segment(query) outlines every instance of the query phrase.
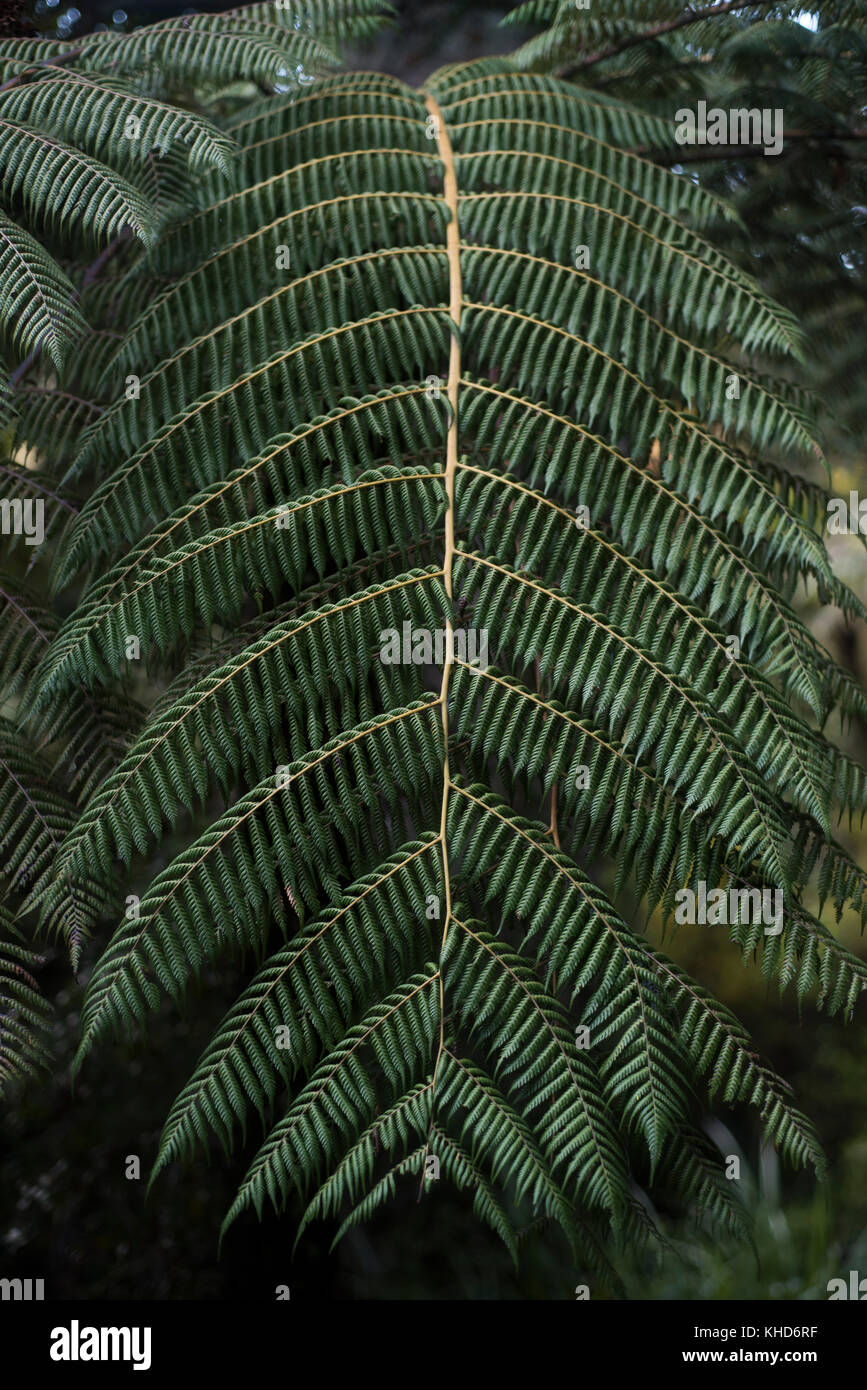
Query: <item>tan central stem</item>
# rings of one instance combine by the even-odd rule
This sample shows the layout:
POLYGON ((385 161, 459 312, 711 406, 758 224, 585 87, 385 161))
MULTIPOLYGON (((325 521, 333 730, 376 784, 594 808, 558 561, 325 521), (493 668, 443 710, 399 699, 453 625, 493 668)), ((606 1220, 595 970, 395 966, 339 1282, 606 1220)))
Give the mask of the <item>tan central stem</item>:
MULTIPOLYGON (((449 312, 456 329, 460 330, 463 298, 461 271, 457 181, 452 147, 440 107, 432 95, 425 93, 426 110, 434 120, 438 151, 444 167, 444 200, 450 213, 446 242, 449 271, 449 312)), ((445 656, 440 698, 443 729, 443 787, 440 832, 446 898, 440 956, 439 992, 440 998, 440 1039, 432 1079, 433 1093, 444 1046, 444 994, 442 972, 442 957, 451 919, 452 907, 446 828, 450 782, 448 745, 449 729, 447 701, 453 651, 453 628, 450 617, 447 621, 445 656)), ((445 484, 447 504, 445 517, 444 584, 449 599, 453 599, 454 511, 455 481, 458 458, 458 394, 461 371, 461 353, 457 332, 451 335, 447 396, 451 410, 451 420, 447 434, 445 484)))

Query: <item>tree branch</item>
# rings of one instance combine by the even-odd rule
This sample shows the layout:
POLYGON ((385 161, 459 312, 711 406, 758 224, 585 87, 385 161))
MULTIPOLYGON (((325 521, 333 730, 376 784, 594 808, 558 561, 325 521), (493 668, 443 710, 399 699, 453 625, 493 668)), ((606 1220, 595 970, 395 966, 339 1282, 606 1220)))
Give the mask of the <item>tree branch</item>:
POLYGON ((701 10, 689 10, 675 19, 662 22, 640 33, 631 35, 602 50, 578 59, 557 71, 557 77, 566 78, 632 47, 678 29, 715 16, 758 5, 769 7, 779 0, 724 0, 724 2, 701 10))
MULTIPOLYGON (((76 302, 93 281, 97 279, 103 268, 117 251, 130 234, 128 228, 124 228, 103 250, 85 271, 80 288, 72 296, 72 302, 76 302)), ((19 365, 10 375, 9 383, 14 389, 37 361, 43 348, 39 344, 19 365)))
POLYGON ((0 84, 0 93, 25 83, 47 66, 60 64, 71 60, 81 55, 83 48, 78 47, 53 56, 30 66, 15 76, 0 84))

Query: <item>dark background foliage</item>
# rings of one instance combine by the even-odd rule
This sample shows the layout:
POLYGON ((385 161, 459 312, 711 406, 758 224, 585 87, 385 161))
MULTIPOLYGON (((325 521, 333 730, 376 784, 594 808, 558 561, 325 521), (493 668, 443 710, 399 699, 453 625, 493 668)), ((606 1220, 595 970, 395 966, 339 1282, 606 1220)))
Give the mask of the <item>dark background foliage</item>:
MULTIPOLYGON (((492 1234, 472 1218, 468 1203, 446 1185, 419 1203, 410 1191, 329 1254, 333 1227, 313 1225, 293 1254, 294 1211, 284 1219, 246 1220, 233 1227, 218 1259, 217 1230, 246 1166, 245 1156, 170 1169, 146 1198, 146 1177, 156 1149, 167 1101, 186 1081, 197 1056, 243 982, 241 976, 206 977, 181 1016, 168 1008, 152 1022, 146 1044, 130 1052, 117 1045, 91 1056, 73 1093, 67 1067, 74 1051, 81 992, 58 953, 42 978, 45 989, 58 1005, 55 1071, 33 1084, 0 1120, 0 1275, 43 1277, 48 1298, 273 1299, 276 1285, 289 1284, 294 1299, 489 1298, 570 1299, 575 1281, 566 1249, 553 1232, 528 1231, 519 1275, 492 1234), (127 1156, 141 1157, 142 1181, 125 1178, 127 1156)), ((631 1255, 619 1261, 630 1295, 639 1298, 825 1298, 827 1279, 856 1267, 867 1273, 867 1042, 862 1006, 851 1025, 830 1021, 764 985, 759 971, 744 971, 735 948, 709 928, 685 928, 666 948, 737 1012, 774 1068, 792 1081, 799 1106, 812 1117, 831 1161, 831 1181, 818 1189, 810 1176, 781 1172, 772 1152, 763 1151, 753 1117, 720 1111, 711 1131, 724 1151, 742 1153, 745 1191, 755 1216, 758 1259, 748 1250, 725 1250, 676 1218, 672 1223, 673 1249, 663 1257, 631 1255)), ((367 48, 362 65, 387 70, 415 85, 438 65, 516 47, 523 34, 497 27, 508 5, 403 2, 396 27, 367 48)), ((72 37, 100 25, 122 29, 189 10, 168 0, 131 5, 43 0, 25 6, 10 0, 0 6, 0 32, 72 37)), ((848 582, 867 598, 864 551, 848 537, 835 556, 848 582)), ((862 647, 843 631, 819 634, 863 679, 867 670, 862 647)), ((863 448, 840 459, 836 490, 848 491, 853 468, 865 475, 863 448)), ((864 955, 856 925, 843 922, 846 943, 864 955)), ((867 743, 857 729, 850 751, 867 762, 867 743)), ((848 845, 863 860, 866 841, 853 833, 848 845)))

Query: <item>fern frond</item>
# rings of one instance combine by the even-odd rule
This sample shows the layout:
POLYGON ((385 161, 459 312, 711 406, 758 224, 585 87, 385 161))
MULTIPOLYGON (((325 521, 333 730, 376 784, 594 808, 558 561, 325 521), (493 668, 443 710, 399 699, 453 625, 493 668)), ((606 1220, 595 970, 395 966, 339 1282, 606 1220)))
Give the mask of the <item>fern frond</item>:
MULTIPOLYGON (((299 591, 310 566, 321 575, 328 566, 349 566, 365 543, 376 550, 394 539, 408 547, 417 528, 431 524, 442 509, 441 472, 386 466, 347 484, 340 484, 204 535, 164 555, 154 554, 154 539, 146 536, 135 552, 91 589, 70 622, 61 629, 46 658, 41 675, 42 695, 50 695, 77 678, 88 684, 122 668, 126 661, 126 638, 133 633, 146 650, 162 651, 214 617, 233 619, 240 613, 246 587, 255 578, 259 587, 277 594, 284 582, 299 591), (163 598, 180 590, 186 579, 190 598, 185 608, 166 606, 163 598)), ((172 517, 162 530, 170 535, 176 527, 172 517)))
POLYGON ((83 940, 110 900, 105 891, 90 883, 74 883, 68 875, 55 876, 53 859, 76 817, 73 808, 51 778, 50 769, 43 759, 23 747, 20 732, 6 720, 0 720, 0 847, 6 856, 2 872, 8 884, 22 899, 17 915, 36 912, 42 929, 62 936, 76 961, 83 940))
POLYGON ((2 177, 4 198, 24 212, 29 225, 38 225, 57 238, 69 236, 74 226, 79 223, 97 244, 108 242, 127 229, 148 246, 156 230, 149 204, 135 187, 106 166, 71 145, 30 126, 14 123, 0 117, 0 173, 2 177))
MULTIPOLYGON (((161 838, 163 823, 175 828, 181 811, 203 803, 215 780, 225 794, 242 773, 255 783, 280 761, 285 750, 307 747, 318 731, 325 739, 338 731, 315 718, 326 697, 326 681, 363 708, 362 675, 370 664, 374 678, 383 667, 379 661, 380 631, 397 627, 408 619, 420 627, 436 628, 447 620, 448 606, 440 583, 441 573, 433 568, 405 575, 268 629, 262 637, 194 684, 156 720, 150 720, 135 744, 89 805, 63 850, 72 872, 80 872, 87 864, 147 851, 152 834, 161 838)), ((406 690, 407 699, 422 692, 406 690)))
POLYGON ((74 302, 73 286, 60 267, 34 237, 0 211, 0 325, 11 351, 21 356, 44 348, 56 366, 61 368, 69 352, 84 331, 84 322, 74 302))
MULTIPOLYGON (((31 470, 42 469, 47 459, 53 468, 68 460, 69 441, 76 437, 94 421, 101 408, 97 402, 52 387, 35 384, 27 379, 16 384, 14 395, 16 417, 12 427, 10 443, 15 446, 16 456, 31 470)), ((66 500, 59 505, 71 510, 70 501, 66 500)))
POLYGON ((433 948, 435 921, 417 913, 417 904, 442 893, 441 856, 436 837, 408 844, 371 873, 350 886, 336 907, 331 908, 265 963, 223 1023, 199 1063, 194 1076, 174 1104, 165 1125, 153 1177, 171 1160, 205 1145, 209 1131, 215 1131, 228 1149, 236 1126, 246 1133, 247 1113, 253 1106, 264 1121, 269 1117, 280 1085, 287 1084, 302 1066, 306 1070, 315 1063, 319 1045, 336 1042, 350 1020, 352 1007, 372 990, 385 990, 393 961, 403 975, 418 967, 433 948))
POLYGON ((0 907, 0 1097, 5 1099, 13 1083, 48 1066, 49 1036, 53 1021, 53 1008, 41 992, 35 972, 44 962, 43 958, 14 939, 18 935, 12 918, 5 908, 0 907))
POLYGON ((224 1223, 223 1233, 239 1213, 252 1204, 260 1213, 267 1197, 278 1210, 285 1202, 290 1186, 303 1190, 339 1152, 339 1139, 355 1138, 376 1112, 376 1092, 364 1049, 369 1049, 385 1091, 403 1091, 415 1061, 429 1052, 439 1021, 438 969, 431 963, 375 1005, 345 1036, 322 1062, 267 1140, 245 1178, 224 1223))
POLYGON ((681 1039, 697 1068, 706 1078, 711 1097, 718 1091, 727 1102, 747 1101, 759 1109, 766 1136, 779 1145, 782 1152, 795 1162, 812 1165, 820 1172, 824 1170, 825 1160, 813 1128, 803 1115, 792 1108, 789 1099, 790 1089, 763 1064, 752 1050, 749 1035, 727 1009, 712 998, 677 965, 654 951, 662 984, 681 1012, 681 1039))
MULTIPOLYGON (((82 284, 82 305, 95 324, 54 435, 26 399, 15 445, 33 439, 35 479, 79 510, 51 535, 52 616, 27 599, 0 662, 25 661, 9 688, 21 728, 51 749, 79 804, 62 806, 34 906, 83 884, 103 917, 134 866, 146 885, 95 960, 84 1001, 76 1066, 111 1036, 137 1032, 166 1000, 178 1006, 209 970, 252 956, 250 974, 168 1114, 153 1174, 218 1142, 230 1155, 258 1121, 264 1132, 226 1220, 304 1199, 301 1229, 325 1217, 345 1232, 407 1184, 433 1204, 438 1175, 457 1186, 513 1255, 540 1222, 561 1230, 576 1262, 614 1287, 605 1242, 652 1237, 655 1192, 697 1208, 726 1232, 743 1226, 698 1129, 700 1107, 720 1101, 754 1108, 768 1136, 792 1164, 822 1167, 816 1135, 734 1017, 650 942, 637 912, 670 919, 678 890, 699 884, 785 892, 784 931, 772 939, 751 919, 728 924, 732 949, 832 1013, 854 1011, 867 973, 809 905, 867 913, 867 880, 830 826, 867 805, 867 773, 824 732, 830 715, 867 709, 857 682, 832 662, 794 607, 801 579, 857 619, 864 609, 835 575, 822 539, 821 426, 804 376, 805 337, 794 315, 713 242, 721 227, 743 239, 749 224, 715 194, 653 161, 673 143, 673 122, 499 58, 442 68, 419 92, 378 74, 304 75, 330 66, 326 45, 375 22, 377 5, 311 9, 311 30, 262 5, 86 42, 81 64, 9 90, 110 79, 165 96, 190 75, 237 153, 228 175, 205 157, 183 213, 183 149, 110 164, 155 207, 156 241, 146 257, 125 240, 103 285, 82 284), (250 89, 220 97, 220 83, 241 75, 271 91, 239 109, 250 89), (184 843, 157 872, 146 861, 184 824, 184 843), (126 694, 140 669, 149 676, 147 716, 126 694), (94 735, 104 712, 108 751, 97 761, 94 735)), ((602 28, 632 24, 626 1, 602 28)))
POLYGON ((455 1010, 473 1040, 479 1044, 508 1092, 521 1094, 524 1113, 532 1117, 546 1157, 563 1184, 591 1208, 606 1208, 616 1226, 626 1197, 626 1158, 594 1065, 578 1050, 566 1013, 558 1001, 547 992, 529 962, 473 922, 456 917, 443 962, 444 986, 448 986, 455 1010), (532 1036, 532 1051, 525 1043, 532 1036))
POLYGON ((217 86, 241 79, 271 89, 291 80, 296 81, 338 61, 332 50, 310 34, 301 34, 281 20, 281 10, 267 3, 222 13, 177 16, 121 35, 107 31, 86 36, 82 41, 84 65, 93 73, 139 74, 162 83, 198 80, 217 86))
POLYGON ((684 1126, 667 1151, 663 1177, 692 1204, 696 1222, 709 1225, 711 1229, 725 1238, 752 1241, 752 1220, 746 1207, 739 1197, 736 1184, 726 1177, 720 1161, 720 1155, 704 1134, 690 1126, 684 1126))
MULTIPOLYGON (((394 811, 400 795, 419 795, 435 776, 439 742, 438 701, 432 695, 406 709, 370 720, 335 738, 317 752, 278 769, 239 800, 192 847, 177 857, 144 895, 133 918, 119 928, 90 980, 76 1065, 104 1032, 144 1017, 161 987, 176 999, 204 962, 203 931, 208 955, 227 947, 261 949, 263 942, 262 908, 273 909, 281 884, 285 884, 292 902, 311 911, 323 906, 323 895, 340 891, 338 873, 361 828, 344 808, 365 804, 374 812, 380 795, 394 811), (306 777, 328 805, 310 816, 306 777), (194 890, 208 894, 208 921, 202 919, 201 901, 194 890), (215 911, 218 897, 225 910, 215 911)), ((376 831, 385 836, 381 813, 375 818, 376 831)))
POLYGON ((0 115, 5 120, 26 124, 50 132, 94 158, 124 171, 156 150, 182 147, 191 171, 198 174, 212 167, 228 172, 233 145, 232 139, 201 115, 159 100, 137 90, 131 82, 69 67, 44 67, 33 75, 38 78, 0 93, 0 115))
POLYGON ((642 1129, 653 1164, 658 1159, 666 1135, 680 1122, 684 1101, 682 1061, 677 1046, 672 1049, 666 1021, 657 1007, 658 990, 643 949, 598 888, 545 835, 542 828, 515 816, 506 804, 480 787, 455 787, 453 819, 448 827, 468 883, 484 878, 484 900, 516 914, 524 926, 524 950, 532 940, 546 986, 554 976, 573 1001, 591 986, 593 991, 581 1014, 583 1028, 593 1036, 593 1050, 606 1054, 601 1070, 604 1092, 613 1104, 624 1091, 623 1112, 627 1126, 642 1129))
POLYGON ((43 656, 45 648, 56 631, 56 618, 43 605, 38 595, 33 589, 7 574, 0 574, 0 601, 4 620, 0 630, 0 692, 5 697, 26 685, 43 656))

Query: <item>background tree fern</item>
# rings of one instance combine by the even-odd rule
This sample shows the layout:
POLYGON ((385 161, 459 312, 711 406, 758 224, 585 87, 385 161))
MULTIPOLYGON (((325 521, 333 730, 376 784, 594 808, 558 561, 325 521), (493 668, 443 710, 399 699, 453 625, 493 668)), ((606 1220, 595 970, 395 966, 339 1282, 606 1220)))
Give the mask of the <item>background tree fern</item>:
POLYGON ((60 40, 23 38, 0 41, 0 311, 9 349, 15 356, 43 348, 59 369, 85 328, 76 302, 80 292, 63 264, 90 247, 112 255, 121 239, 131 236, 149 246, 171 211, 189 200, 191 179, 210 167, 225 171, 233 143, 204 113, 182 109, 172 98, 188 103, 190 87, 202 109, 234 80, 267 90, 311 79, 317 69, 337 62, 332 44, 363 35, 381 22, 383 7, 377 0, 359 0, 279 6, 266 1, 214 15, 179 16, 124 35, 108 32, 88 34, 73 44, 60 40))
POLYGON ((686 165, 704 187, 730 197, 741 216, 740 225, 720 224, 717 234, 733 258, 757 268, 764 286, 800 314, 815 379, 832 412, 837 439, 846 428, 859 440, 866 420, 859 328, 864 316, 865 280, 860 230, 864 218, 867 7, 863 0, 817 0, 808 7, 782 0, 762 0, 752 4, 731 0, 691 7, 674 0, 618 0, 603 7, 580 8, 570 0, 530 0, 507 14, 505 25, 544 25, 513 54, 518 65, 555 72, 582 85, 668 115, 704 100, 709 108, 779 111, 785 138, 777 154, 763 159, 759 146, 677 147, 651 155, 664 163, 686 165))
MULTIPOLYGON (((134 1032, 217 964, 248 961, 249 982, 208 1043, 168 1114, 153 1173, 214 1143, 231 1152, 262 1126, 226 1224, 267 1203, 350 1229, 408 1183, 433 1202, 438 1181, 455 1183, 517 1259, 522 1229, 539 1219, 561 1228, 579 1265, 612 1282, 607 1236, 642 1239, 661 1196, 694 1204, 723 1230, 744 1232, 746 1215, 698 1123, 709 1098, 751 1106, 787 1161, 823 1169, 815 1131, 733 1014, 652 943, 641 922, 654 908, 670 919, 681 888, 782 891, 783 932, 743 919, 728 928, 745 958, 833 1013, 852 1014, 866 969, 809 908, 811 898, 867 916, 864 873, 834 836, 839 815, 863 816, 866 775, 823 731, 832 711, 864 716, 865 693, 832 663, 792 606, 802 579, 853 618, 865 612, 832 570, 822 542, 825 491, 799 474, 821 460, 814 401, 796 380, 805 345, 797 321, 711 244, 707 230, 738 215, 715 195, 622 147, 669 148, 671 121, 499 59, 444 68, 418 92, 385 75, 327 74, 289 92, 223 94, 197 137, 231 158, 202 159, 186 201, 81 287, 80 311, 92 325, 58 395, 43 365, 12 394, 20 416, 3 495, 44 501, 46 534, 30 577, 5 584, 2 840, 17 914, 62 937, 88 976, 77 1065, 114 1035, 134 1032)), ((244 74, 273 83, 274 14, 256 5, 233 18, 133 33, 124 52, 173 81, 193 63, 217 87, 244 74)), ((106 43, 82 51, 99 72, 106 43)), ((105 237, 121 216, 105 204, 105 237)))

